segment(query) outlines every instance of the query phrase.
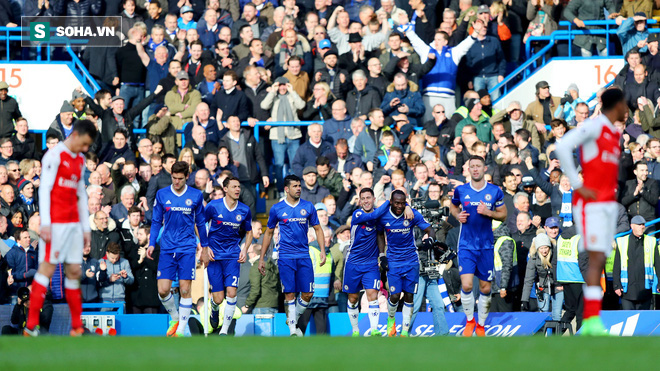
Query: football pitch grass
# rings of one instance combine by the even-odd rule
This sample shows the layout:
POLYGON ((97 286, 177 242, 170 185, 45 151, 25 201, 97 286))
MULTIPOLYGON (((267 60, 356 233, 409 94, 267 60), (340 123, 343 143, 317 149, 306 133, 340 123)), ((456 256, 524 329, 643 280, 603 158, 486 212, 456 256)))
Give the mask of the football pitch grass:
POLYGON ((0 370, 110 370, 121 371, 138 369, 150 371, 177 369, 211 369, 262 370, 275 369, 302 370, 385 369, 412 370, 416 366, 425 366, 431 369, 480 370, 616 370, 629 371, 656 368, 660 338, 649 337, 623 338, 552 337, 472 338, 362 338, 316 337, 302 338, 220 337, 216 335, 207 338, 101 337, 93 336, 78 338, 47 336, 38 338, 0 337, 0 370))

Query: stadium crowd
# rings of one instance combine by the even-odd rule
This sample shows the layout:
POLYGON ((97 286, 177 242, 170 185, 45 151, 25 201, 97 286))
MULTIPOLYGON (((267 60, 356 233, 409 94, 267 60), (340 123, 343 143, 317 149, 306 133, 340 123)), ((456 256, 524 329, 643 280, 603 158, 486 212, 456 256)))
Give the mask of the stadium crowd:
MULTIPOLYGON (((248 261, 242 264, 237 307, 244 313, 274 313, 283 310, 275 254, 270 253, 265 276, 257 271, 262 226, 257 209, 258 199, 281 200, 287 172, 303 178, 302 198, 315 204, 323 230, 331 267, 326 290, 317 290, 303 321, 317 320, 317 332, 327 312, 346 311, 346 294, 342 292, 343 254, 351 243, 350 216, 357 209, 360 189, 373 188, 378 205, 388 199, 393 190, 402 189, 413 200, 435 200, 448 207, 454 188, 469 180, 466 162, 474 154, 486 159, 488 181, 503 188, 508 214, 506 222, 494 227, 496 261, 492 311, 552 311, 555 321, 580 321, 586 254, 579 253, 571 203, 572 188, 554 151, 566 132, 599 114, 599 104, 588 105, 577 81, 560 97, 550 95, 551 81, 537 81, 534 101, 526 107, 515 101, 505 101, 501 111, 492 105, 501 93, 493 89, 522 59, 522 44, 530 35, 549 35, 563 19, 583 28, 585 20, 615 19, 626 63, 614 83, 624 91, 630 110, 627 122, 615 124, 623 133, 619 180, 619 232, 634 231, 620 239, 605 271, 606 309, 651 309, 657 289, 647 276, 654 262, 643 247, 652 243, 651 255, 658 255, 655 239, 647 236, 657 227, 641 225, 658 217, 660 167, 660 63, 657 34, 647 32, 646 20, 660 13, 660 4, 647 0, 618 1, 470 0, 434 1, 408 0, 282 0, 152 0, 141 3, 133 0, 16 0, 0 3, 0 25, 16 26, 16 4, 23 4, 21 15, 121 15, 124 47, 88 48, 81 51, 82 60, 101 88, 91 97, 78 87, 53 116, 42 151, 7 83, 0 81, 0 303, 25 304, 25 291, 36 272, 39 231, 38 189, 42 154, 69 135, 76 118, 95 121, 101 134, 86 156, 86 179, 92 241, 84 250, 82 289, 84 302, 125 302, 129 313, 162 313, 156 289, 157 261, 145 258, 155 193, 171 184, 170 171, 175 160, 188 162, 191 172, 187 185, 202 190, 206 201, 223 197, 222 181, 231 174, 241 181, 240 201, 252 208, 254 237, 248 244, 248 261), (256 123, 265 121, 282 122, 313 121, 311 125, 258 126, 259 142, 254 137, 256 123), (136 128, 145 128, 148 135, 136 135, 136 128)), ((458 221, 449 215, 440 222, 437 237, 455 250, 460 229, 458 221)), ((605 53, 605 36, 584 35, 574 39, 583 56, 605 53)), ((459 270, 455 263, 443 275, 455 310, 461 309, 459 270)), ((60 267, 50 283, 49 303, 63 302, 63 273, 60 267)), ((309 234, 310 251, 318 250, 314 233, 309 234)), ((566 55, 566 44, 558 44, 556 54, 566 55)), ((387 289, 378 296, 384 312, 387 289)))

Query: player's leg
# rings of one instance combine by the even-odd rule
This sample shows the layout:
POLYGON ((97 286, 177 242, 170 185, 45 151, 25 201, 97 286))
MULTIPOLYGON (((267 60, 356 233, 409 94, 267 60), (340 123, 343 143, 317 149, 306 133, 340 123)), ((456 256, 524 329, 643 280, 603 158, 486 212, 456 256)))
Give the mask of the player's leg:
POLYGON ((358 304, 359 298, 359 293, 362 287, 361 282, 361 278, 362 274, 359 269, 361 267, 347 262, 344 268, 343 291, 348 294, 347 305, 347 313, 352 329, 352 337, 359 337, 360 335, 358 324, 359 314, 358 304))
POLYGON ((160 252, 159 256, 157 278, 158 276, 157 285, 159 298, 163 306, 171 318, 170 324, 167 332, 167 336, 173 336, 177 330, 179 322, 179 311, 174 297, 171 292, 172 281, 176 279, 177 271, 177 265, 173 253, 160 252))
POLYGON ((479 257, 476 261, 477 267, 475 274, 479 280, 479 287, 478 316, 477 325, 475 331, 478 336, 485 336, 485 323, 490 310, 491 296, 491 282, 493 278, 494 262, 494 251, 491 249, 485 249, 480 251, 479 257))
POLYGON ((81 224, 76 223, 63 225, 63 233, 67 236, 62 240, 67 242, 62 249, 61 258, 66 264, 65 268, 66 276, 64 282, 66 300, 70 309, 71 319, 71 336, 81 336, 84 332, 81 318, 82 308, 82 302, 80 286, 81 274, 82 276, 81 266, 83 258, 83 233, 81 224))
POLYGON ((474 274, 476 270, 476 263, 474 253, 476 253, 471 250, 460 249, 458 253, 460 278, 461 278, 461 300, 463 305, 463 309, 466 316, 466 326, 464 330, 464 336, 472 336, 476 326, 476 322, 474 318, 474 305, 475 303, 472 291, 473 290, 474 274))
POLYGON ((223 265, 224 277, 224 284, 226 288, 226 302, 224 312, 223 324, 220 333, 222 335, 226 335, 233 318, 236 307, 237 297, 237 290, 240 273, 240 266, 237 260, 233 259, 229 260, 222 260, 221 263, 223 265))
POLYGON ((285 309, 287 316, 287 324, 289 328, 291 337, 296 335, 296 326, 297 322, 296 313, 296 295, 295 288, 296 290, 295 271, 295 260, 293 259, 280 258, 277 262, 280 275, 281 284, 285 299, 285 309))
POLYGON ((192 282, 195 278, 196 268, 196 254, 194 253, 178 254, 176 255, 178 266, 179 288, 181 296, 179 306, 179 325, 176 333, 179 337, 183 336, 188 323, 192 308, 192 301, 191 292, 192 282))
POLYGON ((403 284, 402 288, 404 292, 404 303, 402 311, 402 327, 401 336, 407 337, 410 329, 412 317, 414 296, 417 293, 419 284, 419 265, 415 264, 408 267, 403 277, 403 284))
POLYGON ((296 303, 296 322, 307 308, 314 294, 314 273, 311 258, 305 258, 301 259, 296 259, 296 264, 297 268, 296 273, 296 291, 300 293, 300 297, 296 303))
POLYGON ((215 330, 219 327, 219 307, 224 299, 224 287, 222 268, 220 261, 211 261, 207 268, 208 277, 212 292, 211 299, 210 326, 215 330))
POLYGON ((377 264, 375 264, 371 267, 367 268, 362 277, 362 287, 366 289, 366 294, 369 306, 368 313, 372 337, 373 336, 379 336, 383 335, 377 330, 380 314, 380 309, 378 301, 378 293, 381 287, 380 272, 377 264))
POLYGON ((387 335, 391 337, 396 336, 397 331, 396 328, 395 315, 401 295, 402 289, 402 272, 400 268, 401 267, 391 266, 387 274, 387 279, 389 287, 388 310, 387 335))

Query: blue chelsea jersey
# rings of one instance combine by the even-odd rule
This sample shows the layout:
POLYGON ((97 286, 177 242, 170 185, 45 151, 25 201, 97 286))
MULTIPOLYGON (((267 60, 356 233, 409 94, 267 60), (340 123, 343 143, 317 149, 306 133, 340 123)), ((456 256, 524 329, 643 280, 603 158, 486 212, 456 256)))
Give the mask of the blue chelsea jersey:
POLYGON ((319 224, 316 209, 312 203, 299 198, 299 202, 295 205, 291 205, 285 200, 279 202, 271 207, 267 227, 273 230, 278 224, 280 228, 279 253, 279 257, 289 259, 310 258, 309 251, 309 247, 307 234, 310 226, 315 226, 319 224))
POLYGON ((419 212, 413 209, 414 217, 412 220, 406 220, 403 214, 399 216, 394 215, 391 209, 378 219, 377 226, 378 231, 384 231, 387 239, 387 257, 390 265, 399 265, 418 264, 418 258, 413 231, 413 227, 416 226, 423 230, 430 226, 419 212))
POLYGON ((500 188, 490 183, 486 183, 482 189, 478 190, 474 189, 471 183, 467 183, 456 188, 452 199, 452 203, 457 206, 461 205, 463 210, 469 214, 467 222, 461 225, 458 242, 458 249, 474 250, 493 249, 493 244, 492 219, 482 215, 477 212, 477 208, 482 201, 491 211, 504 205, 503 198, 503 193, 500 188))
POLYGON ((238 259, 240 252, 240 244, 241 240, 240 231, 242 229, 246 232, 251 231, 251 220, 252 218, 250 208, 239 201, 232 210, 228 208, 224 198, 221 199, 212 201, 205 207, 205 217, 209 224, 208 236, 209 242, 209 247, 212 251, 216 260, 223 259, 238 259))
POLYGON ((354 210, 351 220, 351 242, 345 253, 347 262, 358 265, 373 264, 377 264, 379 252, 376 236, 376 220, 389 211, 390 202, 386 200, 381 206, 369 213, 365 213, 363 209, 354 210))
POLYGON ((195 253, 197 246, 197 238, 194 227, 197 226, 200 242, 203 247, 208 245, 204 213, 203 195, 201 191, 191 187, 186 186, 181 194, 174 193, 172 186, 158 190, 154 203, 150 239, 150 246, 155 246, 161 229, 163 229, 160 245, 161 252, 172 253, 195 253))

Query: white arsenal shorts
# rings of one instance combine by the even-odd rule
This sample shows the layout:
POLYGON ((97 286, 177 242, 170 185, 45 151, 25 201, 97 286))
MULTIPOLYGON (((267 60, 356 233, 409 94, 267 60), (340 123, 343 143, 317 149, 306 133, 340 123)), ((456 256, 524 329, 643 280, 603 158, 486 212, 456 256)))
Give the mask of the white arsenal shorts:
POLYGON ((573 208, 573 215, 577 228, 578 233, 582 236, 579 242, 580 250, 603 252, 608 257, 612 250, 612 245, 616 231, 616 226, 618 215, 618 207, 616 202, 593 202, 584 204, 584 200, 579 200, 573 208))
POLYGON ((81 264, 83 256, 83 247, 84 241, 83 236, 83 232, 81 224, 77 223, 59 223, 51 225, 51 242, 47 243, 41 238, 39 242, 39 262, 45 262, 53 264, 63 263, 72 264, 81 264))

